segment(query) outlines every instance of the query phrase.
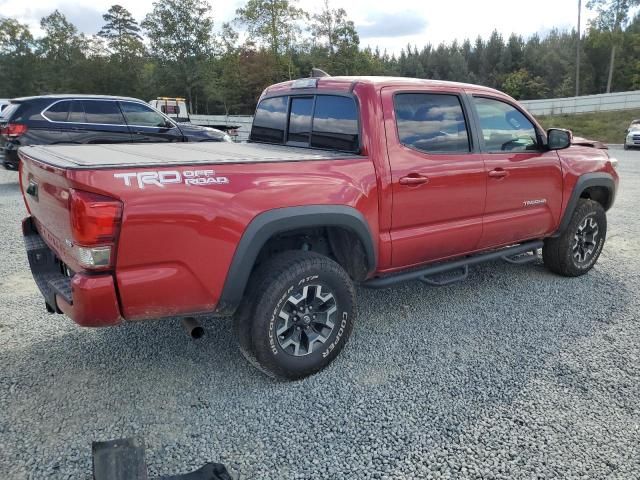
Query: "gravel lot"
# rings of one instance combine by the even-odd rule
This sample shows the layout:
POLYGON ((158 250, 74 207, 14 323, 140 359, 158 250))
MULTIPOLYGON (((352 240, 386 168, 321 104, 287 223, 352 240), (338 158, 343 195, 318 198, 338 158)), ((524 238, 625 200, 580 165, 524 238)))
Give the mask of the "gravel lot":
POLYGON ((229 320, 211 319, 206 338, 193 343, 175 322, 152 322, 109 329, 80 329, 64 316, 48 316, 28 270, 20 234, 20 219, 26 215, 17 184, 17 173, 0 170, 0 432, 0 475, 1 479, 91 478, 90 442, 134 435, 143 436, 147 444, 147 459, 152 476, 191 471, 207 461, 223 461, 246 479, 556 478, 640 478, 640 256, 640 152, 616 150, 622 181, 616 205, 609 215, 609 238, 597 267, 588 276, 569 280, 549 274, 541 264, 518 266, 496 263, 473 268, 467 281, 447 287, 431 288, 415 283, 385 291, 358 290, 360 316, 348 347, 328 370, 298 383, 276 383, 245 363, 234 344, 229 320))

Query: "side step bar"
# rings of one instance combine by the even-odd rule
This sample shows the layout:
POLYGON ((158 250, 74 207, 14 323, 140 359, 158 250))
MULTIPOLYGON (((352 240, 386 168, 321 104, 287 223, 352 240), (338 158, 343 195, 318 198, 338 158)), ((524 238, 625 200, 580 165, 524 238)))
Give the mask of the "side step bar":
POLYGON ((513 264, 519 264, 528 263, 538 258, 536 251, 543 247, 543 240, 537 240, 502 249, 447 262, 430 265, 424 268, 376 278, 364 282, 362 286, 376 289, 389 287, 396 284, 414 280, 419 280, 431 285, 442 286, 462 280, 467 276, 469 266, 500 259, 513 264), (454 270, 461 270, 462 274, 446 281, 435 280, 428 278, 434 275, 445 273, 454 270), (533 251, 533 255, 522 255, 533 251))

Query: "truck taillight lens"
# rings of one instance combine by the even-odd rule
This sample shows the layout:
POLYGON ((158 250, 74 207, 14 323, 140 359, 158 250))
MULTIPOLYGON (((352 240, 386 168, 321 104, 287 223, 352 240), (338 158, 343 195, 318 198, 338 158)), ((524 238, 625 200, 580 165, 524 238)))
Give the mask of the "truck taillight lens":
POLYGON ((71 190, 69 198, 72 236, 74 241, 73 251, 74 255, 80 264, 87 268, 103 268, 112 266, 113 255, 112 250, 118 235, 122 213, 122 205, 120 201, 112 198, 92 193, 75 190, 71 190))
POLYGON ((122 210, 122 203, 115 199, 92 193, 75 190, 70 191, 70 208, 72 232, 75 243, 85 246, 92 246, 115 241, 120 225, 122 210))
POLYGON ((4 127, 0 128, 0 134, 9 138, 15 138, 20 136, 26 133, 28 129, 27 125, 15 123, 7 123, 4 127))

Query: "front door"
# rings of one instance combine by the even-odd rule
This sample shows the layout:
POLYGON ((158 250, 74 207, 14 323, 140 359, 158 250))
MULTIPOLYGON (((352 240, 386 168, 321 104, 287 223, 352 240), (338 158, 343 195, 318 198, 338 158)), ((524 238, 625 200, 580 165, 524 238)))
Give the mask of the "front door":
POLYGON ((382 95, 388 153, 392 177, 392 267, 397 268, 406 267, 466 253, 475 249, 481 236, 486 188, 486 179, 482 155, 473 145, 469 119, 461 95, 455 90, 403 90, 384 88, 382 95))
POLYGON ((561 210, 563 183, 560 163, 557 151, 549 151, 541 144, 539 133, 531 120, 518 108, 505 100, 483 96, 473 96, 472 100, 477 114, 487 177, 487 194, 482 238, 479 247, 485 249, 542 237, 552 232, 558 223, 561 210))
POLYGON ((141 103, 121 101, 120 104, 133 138, 133 142, 140 143, 178 142, 183 141, 183 135, 179 128, 174 123, 164 116, 150 107, 141 103))

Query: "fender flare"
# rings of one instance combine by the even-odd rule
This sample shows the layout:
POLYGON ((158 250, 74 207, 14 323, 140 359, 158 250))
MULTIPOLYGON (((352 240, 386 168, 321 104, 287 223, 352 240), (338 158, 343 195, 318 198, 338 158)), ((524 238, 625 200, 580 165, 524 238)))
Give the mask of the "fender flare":
POLYGON ((609 204, 605 210, 608 210, 614 203, 616 192, 616 185, 614 179, 609 173, 601 172, 582 174, 578 179, 574 187, 558 228, 552 237, 556 237, 562 234, 570 223, 572 215, 582 194, 587 188, 594 187, 604 187, 609 191, 610 197, 609 204))
POLYGON ((304 206, 280 208, 264 212, 258 215, 249 223, 242 236, 234 254, 216 310, 218 314, 229 315, 234 312, 242 300, 253 267, 260 251, 267 241, 273 236, 286 231, 300 228, 315 227, 343 227, 355 233, 362 243, 366 256, 368 273, 372 273, 376 269, 377 259, 373 238, 368 224, 362 213, 352 207, 337 205, 311 205, 304 206))

